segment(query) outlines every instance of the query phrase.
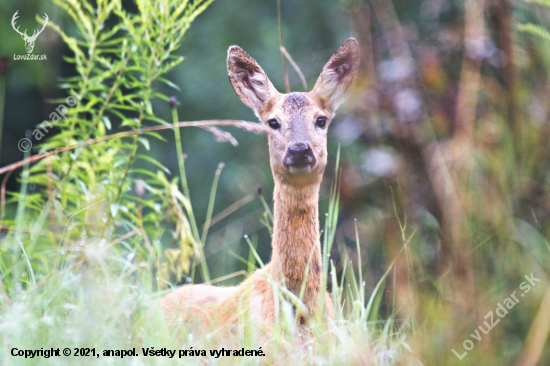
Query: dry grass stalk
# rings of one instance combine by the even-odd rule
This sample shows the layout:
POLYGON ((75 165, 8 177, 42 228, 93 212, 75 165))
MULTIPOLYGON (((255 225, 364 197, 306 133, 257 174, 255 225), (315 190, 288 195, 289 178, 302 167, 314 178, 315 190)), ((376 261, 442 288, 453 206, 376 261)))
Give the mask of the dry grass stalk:
POLYGON ((217 142, 229 142, 234 146, 238 146, 238 142, 231 133, 222 130, 216 127, 212 126, 208 126, 203 128, 205 130, 213 134, 214 138, 217 142))
POLYGON ((523 353, 517 363, 516 366, 533 366, 537 365, 543 352, 546 341, 550 332, 550 288, 548 288, 543 299, 539 309, 530 327, 523 353))
MULTIPOLYGON (((9 172, 21 167, 27 163, 32 163, 57 154, 68 151, 117 138, 121 138, 143 133, 169 129, 173 128, 173 125, 160 125, 158 126, 148 127, 136 130, 126 131, 119 133, 98 138, 85 141, 78 144, 68 146, 47 152, 31 156, 28 158, 6 166, 0 169, 0 175, 9 172)), ((177 122, 176 126, 181 127, 195 127, 204 128, 210 126, 229 126, 239 128, 249 132, 253 132, 259 134, 271 134, 271 130, 265 126, 258 123, 245 121, 231 120, 206 120, 202 121, 177 122)))
POLYGON ((307 90, 307 83, 305 78, 301 70, 297 64, 295 62, 284 46, 281 46, 280 49, 281 53, 285 56, 296 72, 300 78, 301 81, 303 86, 304 90, 307 90))
POLYGON ((481 85, 481 76, 480 71, 482 60, 481 51, 485 47, 483 43, 485 34, 483 14, 484 2, 476 0, 467 0, 465 6, 465 18, 464 33, 465 51, 463 56, 462 67, 456 111, 456 117, 457 127, 455 139, 458 143, 463 144, 471 145, 472 143, 476 109, 478 100, 477 96, 481 85))

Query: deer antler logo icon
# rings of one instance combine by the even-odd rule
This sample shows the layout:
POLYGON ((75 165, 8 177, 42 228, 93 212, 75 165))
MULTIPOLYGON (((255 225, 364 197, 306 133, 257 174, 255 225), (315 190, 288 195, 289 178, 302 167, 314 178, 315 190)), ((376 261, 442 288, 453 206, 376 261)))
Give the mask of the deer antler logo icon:
POLYGON ((13 28, 16 32, 20 34, 25 42, 25 46, 28 54, 32 52, 37 38, 39 34, 43 31, 47 24, 49 19, 47 14, 45 14, 44 19, 45 20, 43 26, 39 31, 36 30, 35 29, 31 37, 27 35, 27 29, 23 32, 19 31, 19 26, 16 27, 16 20, 19 16, 18 15, 18 11, 16 11, 12 18, 11 24, 13 28))

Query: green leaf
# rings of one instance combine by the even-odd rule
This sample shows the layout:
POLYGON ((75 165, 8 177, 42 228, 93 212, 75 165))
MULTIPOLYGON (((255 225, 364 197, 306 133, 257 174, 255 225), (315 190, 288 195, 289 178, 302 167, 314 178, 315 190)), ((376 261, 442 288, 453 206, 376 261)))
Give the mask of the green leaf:
POLYGON ((550 32, 544 28, 538 25, 531 23, 528 23, 524 24, 518 24, 518 30, 524 32, 539 36, 540 37, 548 41, 550 41, 550 32))
POLYGON ((119 206, 117 203, 114 203, 110 205, 110 208, 112 217, 116 217, 117 214, 120 207, 119 206))
POLYGON ((105 127, 108 129, 106 130, 111 130, 112 127, 110 119, 106 116, 104 116, 102 117, 105 127))
POLYGON ((151 150, 150 149, 149 141, 145 138, 141 137, 138 139, 140 143, 144 146, 147 151, 151 150))
POLYGON ((160 77, 156 80, 158 80, 177 90, 180 91, 181 91, 180 87, 174 83, 164 78, 160 77))

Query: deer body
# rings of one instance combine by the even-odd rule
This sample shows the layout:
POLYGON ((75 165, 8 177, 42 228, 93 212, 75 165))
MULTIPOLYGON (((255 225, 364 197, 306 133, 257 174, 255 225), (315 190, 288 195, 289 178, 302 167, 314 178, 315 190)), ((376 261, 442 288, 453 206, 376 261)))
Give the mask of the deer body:
POLYGON ((357 74, 359 59, 357 42, 351 37, 338 49, 325 66, 313 90, 308 93, 281 94, 275 89, 262 69, 253 58, 236 45, 229 48, 227 64, 230 82, 240 99, 256 113, 262 123, 266 124, 274 130, 269 139, 270 163, 275 182, 274 195, 274 220, 271 261, 238 286, 230 287, 220 287, 201 285, 182 286, 162 299, 162 304, 167 318, 180 318, 184 321, 198 319, 206 328, 213 319, 222 324, 235 323, 240 309, 256 324, 268 329, 275 321, 278 300, 274 298, 273 285, 283 285, 298 298, 305 283, 302 301, 306 308, 306 313, 297 314, 302 321, 308 316, 326 315, 332 319, 333 307, 328 293, 322 294, 322 260, 320 246, 318 208, 319 190, 327 159, 327 129, 338 105, 343 101, 345 93, 357 74), (325 307, 320 306, 322 297, 325 296, 325 307))

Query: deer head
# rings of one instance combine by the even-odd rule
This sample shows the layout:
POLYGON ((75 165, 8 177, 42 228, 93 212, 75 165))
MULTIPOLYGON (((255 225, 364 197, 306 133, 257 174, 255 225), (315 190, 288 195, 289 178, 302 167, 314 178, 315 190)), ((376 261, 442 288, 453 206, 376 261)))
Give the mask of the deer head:
POLYGON ((275 181, 292 186, 303 186, 320 183, 327 161, 327 130, 338 106, 344 101, 347 90, 356 77, 359 64, 359 53, 357 41, 353 38, 348 38, 325 65, 312 91, 305 93, 282 94, 277 91, 269 80, 264 71, 252 57, 238 46, 229 47, 227 63, 229 78, 236 93, 243 103, 252 109, 260 120, 275 131, 269 137, 269 146, 270 162, 275 181))
POLYGON ((19 16, 18 15, 18 11, 16 11, 12 18, 11 24, 13 28, 16 32, 20 34, 25 42, 25 46, 27 51, 27 53, 31 53, 33 50, 35 42, 39 34, 43 31, 47 24, 49 19, 47 15, 48 14, 45 14, 43 27, 39 31, 35 30, 34 31, 31 37, 26 34, 27 29, 23 32, 19 32, 19 27, 16 27, 16 20, 19 16))

